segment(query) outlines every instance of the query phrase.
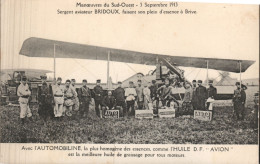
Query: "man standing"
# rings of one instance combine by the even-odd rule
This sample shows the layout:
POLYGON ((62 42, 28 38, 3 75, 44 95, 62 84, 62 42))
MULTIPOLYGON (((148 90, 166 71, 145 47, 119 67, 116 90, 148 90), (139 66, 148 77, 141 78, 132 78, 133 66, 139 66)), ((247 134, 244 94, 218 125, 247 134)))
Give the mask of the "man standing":
POLYGON ((100 85, 101 80, 97 80, 96 86, 95 86, 93 90, 94 94, 95 106, 96 114, 98 117, 102 117, 100 114, 100 107, 102 106, 103 94, 103 89, 100 85))
POLYGON ((207 110, 209 110, 209 107, 212 102, 208 102, 208 101, 212 101, 213 99, 213 102, 216 98, 217 93, 217 89, 213 86, 213 80, 209 80, 208 83, 209 81, 209 88, 207 90, 207 99, 208 97, 207 104, 207 110), (212 100, 209 100, 210 99, 212 100))
POLYGON ((147 110, 153 110, 153 107, 151 97, 151 92, 149 88, 151 84, 149 83, 145 85, 144 86, 143 92, 144 96, 144 108, 147 110))
POLYGON ((71 82, 70 80, 66 80, 64 92, 64 113, 68 116, 72 116, 72 107, 74 104, 74 100, 77 96, 77 94, 75 90, 74 89, 73 90, 71 86, 71 82))
POLYGON ((143 109, 144 100, 144 96, 143 91, 144 87, 142 86, 142 82, 143 81, 139 80, 137 81, 138 85, 136 88, 137 98, 137 103, 139 111, 141 109, 143 109))
POLYGON ((118 82, 118 86, 114 91, 114 96, 116 100, 116 106, 122 107, 123 109, 123 114, 125 114, 126 110, 125 95, 125 91, 122 87, 122 82, 118 82))
POLYGON ((29 97, 31 94, 31 90, 30 92, 29 87, 27 83, 27 78, 24 76, 23 78, 22 76, 21 83, 18 87, 17 91, 17 95, 19 96, 20 114, 21 123, 24 124, 25 121, 25 117, 28 117, 32 122, 32 117, 31 119, 32 114, 30 109, 29 106, 29 97))
POLYGON ((127 107, 126 114, 128 115, 131 107, 131 115, 135 114, 134 113, 135 98, 137 95, 136 91, 134 87, 134 83, 131 81, 129 81, 129 88, 126 88, 125 92, 127 107))
POLYGON ((237 120, 243 120, 245 115, 245 111, 244 107, 246 99, 246 94, 244 90, 245 89, 240 88, 240 82, 236 82, 236 85, 237 89, 235 90, 234 91, 233 101, 234 105, 234 110, 237 117, 237 120), (240 114, 242 115, 240 118, 240 114))
POLYGON ((75 79, 71 79, 71 88, 75 91, 76 95, 76 97, 72 100, 74 100, 74 104, 72 108, 73 108, 74 111, 78 111, 79 109, 79 100, 78 95, 76 89, 76 85, 75 87, 76 80, 75 79))
POLYGON ((192 83, 192 94, 191 105, 192 103, 193 110, 197 110, 197 97, 196 92, 197 84, 196 80, 193 80, 192 83))
POLYGON ((197 97, 197 106, 198 110, 205 110, 205 104, 207 96, 206 86, 205 88, 202 84, 202 80, 198 80, 198 87, 196 89, 195 93, 197 97))
POLYGON ((53 97, 52 89, 51 85, 48 85, 46 81, 47 77, 44 75, 45 76, 41 76, 42 82, 41 86, 38 89, 38 94, 37 92, 39 105, 38 113, 41 118, 43 118, 43 119, 45 122, 48 117, 49 116, 53 116, 53 112, 50 110, 52 109, 53 97))
POLYGON ((80 112, 81 116, 86 117, 88 114, 89 110, 89 106, 91 99, 91 92, 89 88, 87 86, 87 81, 85 78, 82 82, 82 86, 83 85, 79 90, 78 97, 79 95, 80 108, 80 112))
POLYGON ((159 96, 158 98, 157 93, 158 85, 156 84, 156 80, 152 80, 152 85, 148 88, 150 89, 151 97, 152 101, 156 101, 156 115, 158 113, 159 103, 159 96))
POLYGON ((189 83, 185 83, 185 92, 183 100, 182 109, 182 114, 188 114, 192 115, 193 113, 191 105, 192 97, 192 89, 189 83))
POLYGON ((57 118, 61 117, 63 113, 63 109, 64 97, 64 90, 62 86, 61 87, 61 83, 62 79, 59 77, 58 76, 56 84, 53 88, 54 101, 55 105, 54 110, 54 116, 57 118))

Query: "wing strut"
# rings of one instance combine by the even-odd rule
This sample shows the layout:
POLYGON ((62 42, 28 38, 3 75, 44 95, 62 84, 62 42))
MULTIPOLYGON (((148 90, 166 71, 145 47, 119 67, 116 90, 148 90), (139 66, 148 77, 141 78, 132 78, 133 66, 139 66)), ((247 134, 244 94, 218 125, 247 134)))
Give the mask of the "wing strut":
POLYGON ((209 64, 208 66, 209 62, 210 61, 206 60, 207 66, 207 78, 206 76, 207 80, 206 78, 207 83, 207 87, 209 82, 208 79, 209 81, 208 74, 208 68, 209 64))
POLYGON ((107 65, 107 86, 108 90, 111 89, 113 88, 110 88, 109 81, 110 77, 109 72, 110 74, 110 51, 108 51, 107 65))
POLYGON ((242 63, 243 62, 239 61, 240 73, 240 90, 241 88, 242 84, 241 75, 241 71, 242 63))
POLYGON ((53 48, 53 52, 54 64, 54 80, 56 80, 56 45, 54 42, 53 48))

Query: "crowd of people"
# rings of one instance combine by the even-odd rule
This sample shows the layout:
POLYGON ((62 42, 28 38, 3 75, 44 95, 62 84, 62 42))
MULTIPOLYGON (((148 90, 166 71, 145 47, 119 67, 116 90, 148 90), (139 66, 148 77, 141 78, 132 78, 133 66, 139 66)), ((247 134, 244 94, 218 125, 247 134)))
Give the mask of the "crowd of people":
MULTIPOLYGON (((84 118, 88 116, 90 104, 94 98, 95 106, 95 112, 98 117, 102 117, 102 116, 106 110, 112 110, 117 109, 122 111, 121 116, 132 116, 135 114, 135 110, 154 110, 154 114, 157 114, 159 109, 170 107, 177 109, 177 113, 180 115, 193 115, 194 110, 212 110, 212 103, 216 98, 217 94, 217 90, 213 85, 213 80, 208 80, 209 87, 207 88, 202 85, 202 80, 194 80, 190 83, 186 81, 181 84, 185 89, 184 98, 179 94, 180 102, 176 98, 176 93, 174 93, 174 88, 179 86, 176 81, 166 78, 163 83, 159 85, 156 80, 143 84, 142 80, 138 80, 136 87, 133 81, 129 81, 129 85, 126 89, 122 87, 122 82, 118 82, 117 88, 114 90, 104 90, 101 85, 101 80, 96 80, 96 86, 91 90, 87 85, 87 79, 82 80, 82 86, 76 90, 75 82, 76 83, 75 79, 67 80, 65 82, 65 86, 61 86, 62 80, 59 76, 53 85, 46 83, 47 76, 41 76, 42 82, 38 89, 38 101, 39 105, 38 112, 41 118, 45 120, 50 116, 58 119, 66 116, 79 115, 84 118)), ((24 124, 26 116, 31 119, 32 114, 29 105, 29 99, 31 92, 27 82, 27 77, 22 77, 21 83, 17 90, 17 94, 19 97, 21 123, 24 124)), ((246 96, 245 92, 246 86, 242 85, 238 82, 236 84, 237 88, 234 92, 233 103, 234 101, 234 109, 237 119, 244 119, 245 113, 245 109, 244 108, 246 96)))

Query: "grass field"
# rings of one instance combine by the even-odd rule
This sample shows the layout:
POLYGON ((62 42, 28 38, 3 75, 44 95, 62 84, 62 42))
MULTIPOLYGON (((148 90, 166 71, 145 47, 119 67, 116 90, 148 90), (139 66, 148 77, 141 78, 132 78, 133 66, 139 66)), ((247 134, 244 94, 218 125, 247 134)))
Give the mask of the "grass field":
POLYGON ((72 117, 66 117, 59 121, 58 120, 48 119, 45 124, 42 119, 40 119, 37 113, 37 106, 33 106, 33 122, 27 122, 23 127, 19 121, 19 107, 14 107, 0 106, 0 113, 1 118, 0 123, 0 130, 1 134, 0 139, 2 143, 83 143, 96 143, 141 144, 226 144, 258 144, 258 132, 252 129, 250 123, 251 115, 250 111, 253 109, 247 108, 247 116, 245 121, 238 121, 232 118, 233 107, 229 106, 224 107, 220 106, 215 107, 215 113, 211 122, 205 122, 189 118, 181 117, 164 119, 160 118, 138 120, 133 117, 114 119, 103 119, 96 117, 93 108, 91 109, 88 118, 72 117))

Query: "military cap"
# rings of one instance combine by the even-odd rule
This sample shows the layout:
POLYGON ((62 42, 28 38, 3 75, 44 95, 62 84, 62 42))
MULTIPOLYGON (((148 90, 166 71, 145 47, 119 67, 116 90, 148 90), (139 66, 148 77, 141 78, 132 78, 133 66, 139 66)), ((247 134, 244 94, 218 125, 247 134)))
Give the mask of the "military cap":
POLYGON ((98 83, 100 83, 102 81, 99 79, 95 81, 98 83))
POLYGON ((24 75, 22 78, 22 81, 26 81, 27 79, 26 75, 25 77, 24 75))
POLYGON ((194 82, 196 82, 196 80, 191 81, 194 82))
POLYGON ((129 84, 133 84, 133 81, 129 81, 129 84))
POLYGON ((152 80, 152 83, 155 84, 156 82, 156 80, 152 80))
POLYGON ((85 79, 83 79, 82 82, 87 82, 87 80, 85 79))
POLYGON ((66 79, 66 83, 69 82, 69 83, 72 82, 68 79, 67 81, 66 79))
POLYGON ((71 81, 75 82, 76 80, 75 79, 71 79, 71 81))
POLYGON ((209 83, 213 83, 213 80, 208 80, 209 83))
POLYGON ((118 84, 122 84, 122 82, 120 81, 118 81, 118 84))
POLYGON ((202 80, 198 80, 198 83, 202 83, 202 80))
POLYGON ((240 82, 236 82, 235 85, 240 85, 240 82))
POLYGON ((62 81, 62 79, 63 78, 59 77, 56 79, 62 81))

